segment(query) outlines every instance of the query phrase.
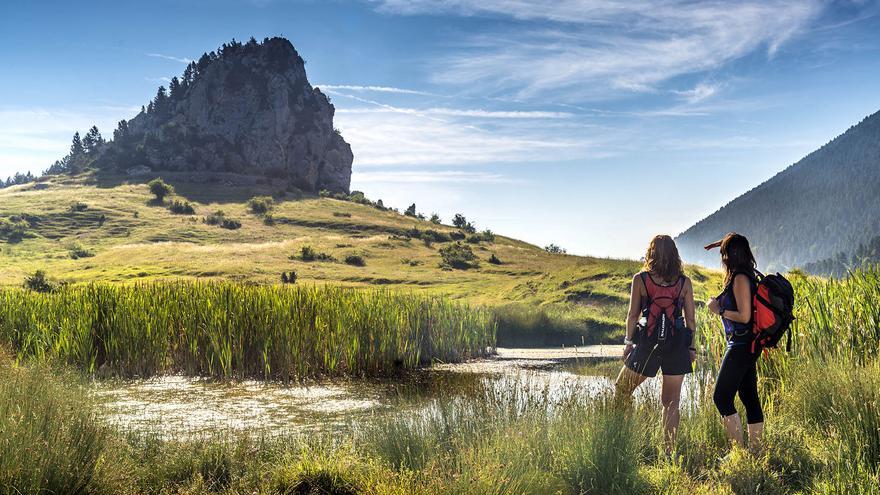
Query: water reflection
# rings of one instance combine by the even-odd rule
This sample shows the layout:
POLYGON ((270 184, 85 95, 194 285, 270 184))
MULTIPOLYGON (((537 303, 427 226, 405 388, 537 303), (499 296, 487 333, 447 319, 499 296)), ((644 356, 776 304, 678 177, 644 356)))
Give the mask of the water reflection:
MULTIPOLYGON (((498 357, 455 364, 440 364, 428 369, 401 374, 392 378, 330 381, 298 386, 256 381, 221 382, 177 376, 167 376, 144 380, 106 381, 95 383, 94 392, 101 399, 107 421, 128 430, 157 432, 164 436, 196 435, 226 430, 272 435, 349 430, 395 413, 428 413, 439 401, 464 400, 489 403, 500 397, 517 409, 525 409, 539 402, 542 408, 553 409, 554 404, 586 399, 612 389, 612 380, 603 376, 586 376, 573 373, 574 365, 610 352, 605 349, 580 348, 566 350, 500 350, 498 357)), ((640 388, 638 396, 649 397, 657 394, 659 379, 640 388)))

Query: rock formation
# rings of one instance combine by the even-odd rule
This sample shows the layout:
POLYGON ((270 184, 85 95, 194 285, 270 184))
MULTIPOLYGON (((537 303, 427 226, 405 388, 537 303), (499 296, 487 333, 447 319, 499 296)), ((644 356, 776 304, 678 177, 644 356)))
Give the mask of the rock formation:
POLYGON ((265 177, 307 191, 327 190, 348 192, 353 158, 351 148, 333 126, 334 107, 323 93, 308 82, 303 61, 288 39, 272 38, 259 43, 252 39, 246 45, 234 41, 190 64, 181 78, 172 80, 168 91, 161 87, 155 99, 130 121, 123 121, 95 164, 99 168, 124 173, 128 170, 138 170, 139 175, 158 175, 161 171, 235 174, 265 177))

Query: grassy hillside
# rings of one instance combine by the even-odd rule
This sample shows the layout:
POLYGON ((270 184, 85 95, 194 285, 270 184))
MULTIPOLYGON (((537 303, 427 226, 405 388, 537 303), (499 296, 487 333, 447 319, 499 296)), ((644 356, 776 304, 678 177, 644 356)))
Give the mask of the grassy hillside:
MULTIPOLYGON (((26 275, 40 268, 58 280, 73 283, 100 281, 119 283, 165 279, 223 279, 259 283, 280 283, 282 272, 296 271, 298 284, 335 284, 351 286, 383 286, 441 295, 496 307, 516 305, 510 318, 530 325, 543 319, 568 320, 570 327, 588 329, 591 322, 608 327, 620 326, 632 274, 638 269, 638 262, 551 254, 534 245, 501 236, 475 243, 462 242, 479 258, 479 267, 468 269, 442 269, 440 249, 451 242, 428 242, 412 237, 411 229, 432 230, 449 235, 458 229, 347 201, 286 193, 282 194, 260 185, 241 187, 185 183, 170 176, 165 179, 175 186, 177 193, 158 205, 145 185, 85 175, 71 178, 62 176, 0 190, 0 222, 19 223, 25 231, 20 240, 8 234, 0 246, 0 286, 20 285, 26 275), (247 201, 250 197, 275 192, 274 226, 249 211, 247 201), (241 222, 241 228, 231 230, 204 223, 205 217, 218 210, 241 222), (191 201, 196 214, 173 214, 166 206, 174 200, 191 201), (334 258, 329 261, 304 261, 299 258, 304 245, 334 258), (343 261, 349 255, 361 255, 365 266, 350 265, 343 261), (502 264, 488 262, 493 253, 502 264), (543 314, 533 313, 541 305, 543 314)), ((712 272, 688 269, 701 293, 712 272)))

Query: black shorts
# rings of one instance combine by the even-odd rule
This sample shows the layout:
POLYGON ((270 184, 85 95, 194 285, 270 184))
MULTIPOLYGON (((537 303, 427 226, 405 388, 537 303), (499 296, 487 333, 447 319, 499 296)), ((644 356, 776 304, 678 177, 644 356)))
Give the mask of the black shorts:
POLYGON ((689 350, 687 345, 678 345, 666 350, 654 349, 652 345, 645 343, 635 346, 625 363, 628 368, 637 373, 649 377, 655 377, 661 368, 664 375, 682 375, 692 373, 693 369, 689 350))

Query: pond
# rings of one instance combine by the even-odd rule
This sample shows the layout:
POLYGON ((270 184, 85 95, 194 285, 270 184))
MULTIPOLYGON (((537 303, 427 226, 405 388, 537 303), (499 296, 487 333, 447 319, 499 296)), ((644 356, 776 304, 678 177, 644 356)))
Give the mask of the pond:
MULTIPOLYGON (((524 402, 541 398, 546 401, 560 400, 572 393, 590 396, 611 390, 613 383, 607 376, 589 376, 574 372, 582 365, 592 361, 619 356, 621 346, 587 346, 561 349, 498 349, 494 357, 453 364, 441 364, 383 379, 357 379, 320 381, 304 385, 286 385, 272 382, 250 381, 223 382, 179 376, 165 376, 142 380, 116 380, 96 382, 92 391, 100 400, 107 421, 128 430, 156 432, 163 436, 177 437, 224 431, 246 431, 250 434, 282 434, 345 430, 388 414, 425 408, 440 397, 448 398, 467 393, 477 387, 494 389, 500 392, 515 392, 524 402)), ((642 395, 656 392, 656 383, 640 389, 642 395)))

